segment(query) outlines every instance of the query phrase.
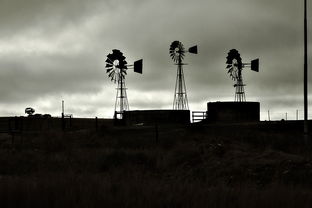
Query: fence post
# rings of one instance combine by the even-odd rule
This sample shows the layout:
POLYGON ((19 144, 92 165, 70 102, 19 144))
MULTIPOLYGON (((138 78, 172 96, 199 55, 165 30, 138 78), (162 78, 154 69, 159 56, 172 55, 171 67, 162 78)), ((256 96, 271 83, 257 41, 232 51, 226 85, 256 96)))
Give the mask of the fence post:
POLYGON ((62 131, 65 131, 65 116, 64 109, 65 111, 64 106, 64 100, 62 100, 62 115, 61 113, 62 117, 62 131))
POLYGON ((18 117, 16 115, 14 118, 14 124, 15 122, 14 129, 15 130, 19 129, 18 117))
POLYGON ((72 115, 70 115, 69 120, 69 125, 71 129, 72 127, 72 115))
POLYGON ((62 120, 61 118, 62 126, 62 131, 65 131, 65 122, 64 113, 62 113, 62 120))
POLYGON ((11 135, 11 142, 13 146, 14 144, 14 131, 12 125, 12 120, 10 117, 9 122, 9 132, 11 135))
POLYGON ((24 117, 20 117, 20 131, 22 134, 23 130, 23 126, 24 122, 23 124, 24 120, 24 117))
POLYGON ((19 131, 21 139, 21 140, 22 145, 24 141, 23 134, 23 127, 24 117, 20 117, 20 127, 19 131))
POLYGON ((95 117, 95 127, 97 133, 98 131, 98 117, 95 117))

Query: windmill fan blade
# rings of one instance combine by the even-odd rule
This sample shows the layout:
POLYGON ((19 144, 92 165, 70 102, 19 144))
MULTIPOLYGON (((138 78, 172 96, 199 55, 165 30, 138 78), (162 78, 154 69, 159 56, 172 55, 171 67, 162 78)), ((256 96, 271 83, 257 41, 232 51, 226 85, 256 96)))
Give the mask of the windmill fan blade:
POLYGON ((190 52, 188 53, 198 54, 198 50, 197 45, 196 46, 190 47, 188 51, 190 52))
POLYGON ((183 45, 180 41, 173 41, 170 46, 169 48, 169 52, 170 56, 173 60, 174 62, 178 62, 179 61, 179 57, 183 57, 185 52, 183 45))
POLYGON ((142 74, 143 64, 143 59, 141 59, 134 62, 134 72, 142 74))
POLYGON ((254 59, 256 60, 252 60, 251 63, 251 70, 254 71, 259 72, 259 59, 254 59))
POLYGON ((111 64, 107 64, 106 63, 105 68, 113 68, 113 65, 111 64))
POLYGON ((109 58, 106 59, 106 63, 108 63, 112 64, 114 62, 107 56, 109 58))
POLYGON ((226 64, 230 64, 228 65, 232 64, 232 60, 231 60, 227 58, 228 60, 227 59, 226 64))
POLYGON ((113 49, 112 52, 113 50, 113 54, 120 56, 122 56, 122 52, 121 51, 117 49, 113 49))
POLYGON ((180 44, 180 42, 176 40, 177 41, 173 41, 170 46, 170 50, 174 51, 176 47, 177 48, 180 44))
POLYGON ((127 68, 126 64, 127 66, 127 62, 124 58, 123 65, 124 63, 125 68, 127 68))
POLYGON ((234 59, 237 61, 237 67, 239 70, 242 69, 242 60, 240 56, 240 55, 236 49, 232 49, 228 52, 228 56, 226 58, 226 64, 232 64, 234 59))
POLYGON ((112 67, 113 67, 113 64, 109 63, 106 63, 105 67, 107 68, 112 67))
POLYGON ((108 54, 107 56, 106 63, 112 63, 113 64, 114 59, 114 55, 112 54, 108 54))
POLYGON ((127 63, 123 58, 126 58, 124 57, 120 57, 118 58, 119 62, 118 68, 121 69, 127 69, 127 65, 126 67, 127 63))
POLYGON ((108 57, 111 61, 120 60, 118 61, 123 60, 125 59, 125 58, 121 52, 119 50, 115 49, 114 48, 113 52, 110 57, 108 57))
POLYGON ((108 73, 114 68, 107 68, 106 72, 108 73))
POLYGON ((126 73, 127 75, 126 69, 127 71, 127 65, 126 58, 121 51, 117 49, 112 49, 113 52, 107 55, 106 64, 106 71, 108 74, 109 79, 115 83, 120 79, 125 78, 126 73))
POLYGON ((109 77, 113 77, 115 75, 115 71, 111 71, 109 74, 109 77))

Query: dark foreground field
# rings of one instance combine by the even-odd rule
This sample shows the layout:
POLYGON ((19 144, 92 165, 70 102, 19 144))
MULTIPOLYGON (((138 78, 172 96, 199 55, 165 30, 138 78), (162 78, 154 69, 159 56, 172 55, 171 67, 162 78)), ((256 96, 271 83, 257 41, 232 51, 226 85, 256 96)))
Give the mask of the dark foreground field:
POLYGON ((37 132, 25 132, 20 135, 16 135, 13 144, 11 135, 0 134, 0 207, 139 207, 275 207, 312 207, 312 163, 311 144, 307 144, 302 137, 300 123, 284 122, 267 123, 263 122, 258 124, 228 125, 158 126, 158 135, 155 126, 147 127, 114 127, 102 126, 97 130, 79 130, 64 132, 50 130, 37 132))

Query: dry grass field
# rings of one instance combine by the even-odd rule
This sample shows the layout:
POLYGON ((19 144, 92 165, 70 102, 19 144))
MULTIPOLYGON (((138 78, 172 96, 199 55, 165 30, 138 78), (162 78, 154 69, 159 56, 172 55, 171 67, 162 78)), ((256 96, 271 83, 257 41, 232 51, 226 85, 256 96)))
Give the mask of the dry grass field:
POLYGON ((304 140, 301 133, 301 123, 291 122, 262 122, 257 124, 225 125, 202 124, 186 126, 114 127, 102 125, 97 132, 93 129, 76 130, 63 132, 50 130, 34 132, 24 132, 15 136, 13 143, 11 135, 2 133, 0 137, 0 207, 98 207, 236 207, 275 207, 312 207, 312 145, 304 140))

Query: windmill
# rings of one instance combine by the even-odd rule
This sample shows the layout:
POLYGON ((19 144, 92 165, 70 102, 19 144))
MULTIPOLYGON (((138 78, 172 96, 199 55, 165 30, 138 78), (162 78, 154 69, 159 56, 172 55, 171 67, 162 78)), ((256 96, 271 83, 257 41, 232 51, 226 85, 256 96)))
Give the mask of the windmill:
POLYGON ((252 71, 260 72, 259 71, 259 59, 252 60, 250 63, 242 63, 242 60, 239 53, 236 49, 233 49, 228 52, 228 56, 226 57, 227 61, 226 62, 227 66, 226 69, 227 69, 229 74, 233 81, 237 81, 234 85, 235 89, 236 87, 235 94, 235 101, 238 102, 245 102, 246 100, 244 89, 244 86, 242 76, 242 72, 243 68, 248 67, 250 67, 252 71))
POLYGON ((117 83, 117 92, 115 104, 114 117, 116 119, 122 119, 123 117, 123 112, 129 110, 129 106, 127 97, 125 79, 127 74, 127 70, 133 67, 134 71, 134 72, 142 74, 142 70, 143 60, 141 59, 137 61, 135 61, 133 65, 128 65, 126 59, 126 58, 120 50, 114 49, 113 48, 112 53, 111 53, 107 55, 106 64, 105 68, 109 78, 110 78, 112 82, 117 83))
POLYGON ((186 53, 188 52, 190 53, 197 54, 198 51, 196 46, 191 47, 186 51, 183 45, 180 41, 173 41, 170 46, 169 51, 170 56, 173 60, 177 66, 177 74, 175 88, 175 92, 173 104, 173 109, 176 110, 187 110, 189 109, 185 83, 183 69, 183 65, 185 65, 186 64, 182 62, 186 53))

